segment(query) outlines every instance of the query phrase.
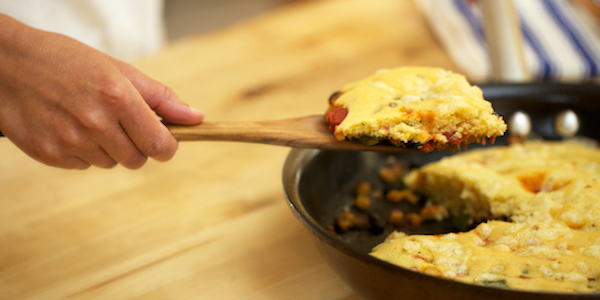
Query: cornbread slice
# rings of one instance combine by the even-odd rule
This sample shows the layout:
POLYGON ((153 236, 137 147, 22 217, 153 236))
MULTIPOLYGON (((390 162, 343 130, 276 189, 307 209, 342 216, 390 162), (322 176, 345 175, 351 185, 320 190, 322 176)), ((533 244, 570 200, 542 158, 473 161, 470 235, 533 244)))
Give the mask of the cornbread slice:
POLYGON ((600 293, 600 149, 579 143, 569 142, 543 142, 539 141, 470 151, 432 163, 410 172, 404 179, 408 187, 428 197, 433 202, 447 207, 454 216, 466 214, 475 219, 505 218, 513 222, 489 221, 468 232, 431 236, 416 235, 410 236, 395 232, 385 242, 375 247, 370 255, 412 270, 467 283, 522 290, 554 292, 600 293))
POLYGON ((326 118, 337 140, 357 140, 371 146, 383 141, 399 146, 411 146, 427 152, 437 149, 459 150, 461 145, 479 141, 489 137, 493 141, 496 136, 501 136, 506 130, 506 125, 502 118, 495 114, 490 102, 483 99, 482 91, 478 87, 470 85, 464 76, 438 68, 420 67, 403 67, 399 68, 380 70, 375 75, 346 85, 338 92, 334 93, 330 99, 326 118))

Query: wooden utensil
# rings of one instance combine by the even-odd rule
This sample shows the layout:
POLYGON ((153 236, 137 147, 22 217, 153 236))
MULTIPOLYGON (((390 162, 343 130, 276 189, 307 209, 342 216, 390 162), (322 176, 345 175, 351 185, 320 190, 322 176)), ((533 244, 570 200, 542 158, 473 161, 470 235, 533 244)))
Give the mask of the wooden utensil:
POLYGON ((316 148, 326 150, 365 151, 392 152, 408 152, 419 151, 415 149, 398 147, 391 145, 383 145, 367 146, 358 142, 344 141, 338 141, 328 129, 323 115, 313 115, 298 118, 264 121, 204 122, 200 125, 186 126, 167 124, 166 125, 175 138, 180 141, 228 141, 256 143, 302 148, 316 148))
MULTIPOLYGON (((406 148, 389 145, 383 145, 367 146, 358 142, 338 141, 328 129, 323 115, 313 115, 298 118, 263 121, 238 121, 204 122, 198 125, 189 126, 177 125, 165 123, 169 130, 178 141, 223 141, 257 143, 298 148, 315 148, 325 150, 358 151, 397 152, 413 152, 419 150, 412 148, 406 148)), ((4 136, 0 131, 0 137, 4 136)))

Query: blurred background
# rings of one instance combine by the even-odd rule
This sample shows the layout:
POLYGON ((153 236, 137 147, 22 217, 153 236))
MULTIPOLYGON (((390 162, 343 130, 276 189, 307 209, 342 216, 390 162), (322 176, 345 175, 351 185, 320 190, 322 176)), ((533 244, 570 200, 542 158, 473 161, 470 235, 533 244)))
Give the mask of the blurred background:
POLYGON ((165 0, 165 17, 167 36, 169 42, 188 36, 224 27, 236 21, 257 15, 270 9, 276 8, 287 3, 294 2, 307 1, 309 0, 254 0, 250 1, 244 0, 165 0))

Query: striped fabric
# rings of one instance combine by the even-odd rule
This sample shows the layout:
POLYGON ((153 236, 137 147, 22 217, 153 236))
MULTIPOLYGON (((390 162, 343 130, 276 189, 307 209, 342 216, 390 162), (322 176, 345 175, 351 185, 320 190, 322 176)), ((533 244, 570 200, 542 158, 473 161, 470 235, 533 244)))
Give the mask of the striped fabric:
MULTIPOLYGON (((564 0, 519 0, 514 2, 523 35, 523 49, 527 65, 535 81, 559 81, 563 82, 586 81, 592 78, 600 77, 600 21, 586 8, 574 1, 564 0)), ((488 59, 484 34, 481 21, 482 17, 480 8, 476 1, 462 0, 416 0, 426 16, 433 30, 448 53, 472 82, 484 82, 490 79, 490 64, 488 59)), ((589 4, 600 7, 600 0, 590 0, 589 4)))

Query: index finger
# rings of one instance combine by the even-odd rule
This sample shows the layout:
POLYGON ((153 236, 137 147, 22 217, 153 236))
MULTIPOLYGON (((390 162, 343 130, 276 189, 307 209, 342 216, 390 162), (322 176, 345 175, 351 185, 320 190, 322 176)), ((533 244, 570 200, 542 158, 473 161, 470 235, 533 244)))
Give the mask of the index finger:
POLYGON ((166 161, 172 158, 177 150, 178 144, 176 140, 168 130, 159 120, 156 115, 133 86, 129 88, 130 100, 120 115, 119 122, 125 132, 140 151, 145 155, 159 161, 166 161))

